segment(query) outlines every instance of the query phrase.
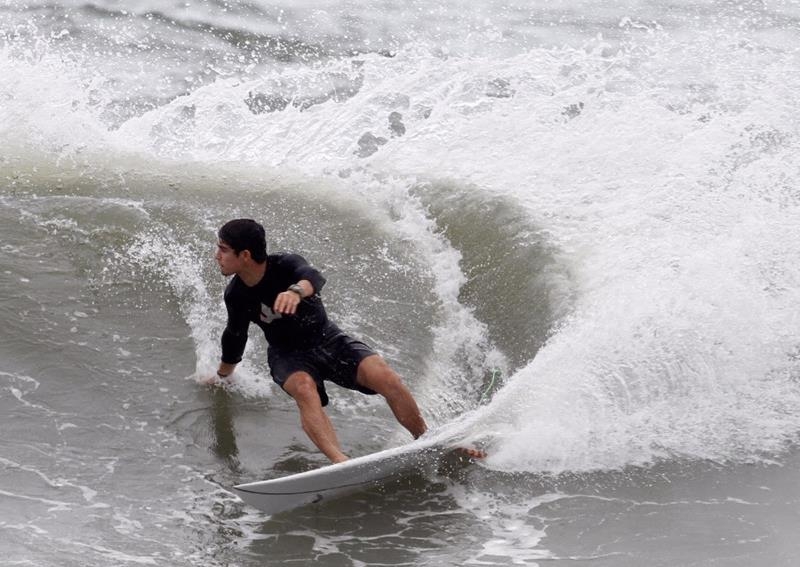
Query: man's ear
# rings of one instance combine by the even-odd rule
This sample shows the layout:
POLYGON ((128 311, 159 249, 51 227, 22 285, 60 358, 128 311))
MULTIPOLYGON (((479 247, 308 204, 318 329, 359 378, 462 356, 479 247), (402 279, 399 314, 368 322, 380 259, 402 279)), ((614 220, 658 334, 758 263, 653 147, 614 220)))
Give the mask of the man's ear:
POLYGON ((252 256, 250 251, 246 249, 241 251, 239 255, 242 260, 247 261, 252 261, 252 256))

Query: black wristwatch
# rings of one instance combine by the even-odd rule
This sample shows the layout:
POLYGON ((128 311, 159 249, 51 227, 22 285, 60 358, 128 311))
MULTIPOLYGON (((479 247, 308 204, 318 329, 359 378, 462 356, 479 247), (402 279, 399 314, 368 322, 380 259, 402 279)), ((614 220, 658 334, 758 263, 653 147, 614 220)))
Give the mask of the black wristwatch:
POLYGON ((303 299, 304 297, 303 287, 301 285, 297 284, 292 284, 286 289, 289 291, 295 292, 299 295, 300 299, 303 299))

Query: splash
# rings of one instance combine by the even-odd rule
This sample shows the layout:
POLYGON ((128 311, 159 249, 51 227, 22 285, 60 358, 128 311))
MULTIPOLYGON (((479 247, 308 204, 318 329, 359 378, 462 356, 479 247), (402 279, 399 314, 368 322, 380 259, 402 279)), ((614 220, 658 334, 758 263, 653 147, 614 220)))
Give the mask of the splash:
MULTIPOLYGON (((375 53, 302 67, 284 66, 254 78, 246 74, 203 85, 124 122, 117 130, 102 126, 97 105, 78 96, 86 84, 79 73, 63 73, 64 63, 47 57, 31 62, 5 54, 4 67, 20 79, 3 89, 14 102, 3 112, 39 153, 61 155, 68 146, 76 160, 94 164, 103 152, 178 163, 226 164, 236 171, 269 167, 321 182, 319 192, 359 200, 395 238, 412 240, 435 275, 435 293, 442 309, 429 369, 429 396, 463 387, 467 396, 442 400, 451 415, 464 411, 480 392, 480 375, 504 358, 487 339, 489 329, 463 301, 462 253, 444 236, 434 203, 460 209, 457 200, 420 199, 426 187, 450 186, 510 202, 529 219, 528 227, 546 240, 564 286, 546 344, 512 373, 491 404, 465 418, 460 436, 485 439, 494 449, 490 465, 509 470, 581 470, 618 467, 676 456, 722 460, 753 460, 795 441, 800 430, 795 306, 800 298, 796 176, 800 126, 795 110, 800 102, 797 48, 742 26, 697 33, 686 42, 654 27, 638 30, 620 45, 596 39, 582 48, 529 48, 503 57, 449 54, 410 44, 391 57, 375 53), (67 117, 27 116, 26 96, 54 112, 57 97, 35 88, 52 79, 60 96, 69 92, 79 104, 61 108, 67 117)), ((188 293, 186 316, 193 330, 208 314, 194 308, 208 301, 200 274, 176 274, 177 293, 188 293)), ((523 303, 511 316, 520 325, 532 313, 523 303)), ((200 352, 211 352, 211 338, 195 335, 200 352)), ((156 238, 157 249, 171 249, 156 238)))

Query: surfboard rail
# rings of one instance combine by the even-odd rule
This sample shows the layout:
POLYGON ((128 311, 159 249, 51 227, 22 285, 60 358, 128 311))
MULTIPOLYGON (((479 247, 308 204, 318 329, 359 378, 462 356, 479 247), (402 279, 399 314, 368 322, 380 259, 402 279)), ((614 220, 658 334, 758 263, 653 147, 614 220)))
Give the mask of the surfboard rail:
POLYGON ((315 469, 278 478, 235 485, 232 490, 244 502, 270 515, 302 506, 336 498, 367 487, 380 484, 408 470, 428 466, 445 448, 435 442, 418 440, 405 445, 351 459, 342 463, 328 465, 315 469))

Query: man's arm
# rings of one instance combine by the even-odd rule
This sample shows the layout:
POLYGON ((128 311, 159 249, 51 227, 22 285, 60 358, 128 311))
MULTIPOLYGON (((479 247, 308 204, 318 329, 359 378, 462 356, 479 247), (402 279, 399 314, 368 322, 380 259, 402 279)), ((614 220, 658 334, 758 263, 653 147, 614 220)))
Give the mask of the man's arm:
POLYGON ((279 294, 276 299, 273 310, 278 313, 289 315, 295 314, 300 303, 304 298, 314 295, 315 291, 313 284, 308 280, 303 279, 292 285, 285 291, 279 294))
POLYGON ((275 312, 287 315, 292 315, 296 313, 297 307, 302 299, 309 297, 319 292, 324 285, 326 280, 318 270, 310 265, 303 257, 297 254, 288 254, 281 259, 281 268, 290 272, 295 283, 291 284, 287 290, 278 294, 273 308, 275 312))
POLYGON ((225 300, 228 317, 227 323, 221 338, 221 360, 217 372, 218 377, 227 378, 235 369, 242 358, 248 337, 249 320, 245 311, 237 305, 226 289, 225 300))

